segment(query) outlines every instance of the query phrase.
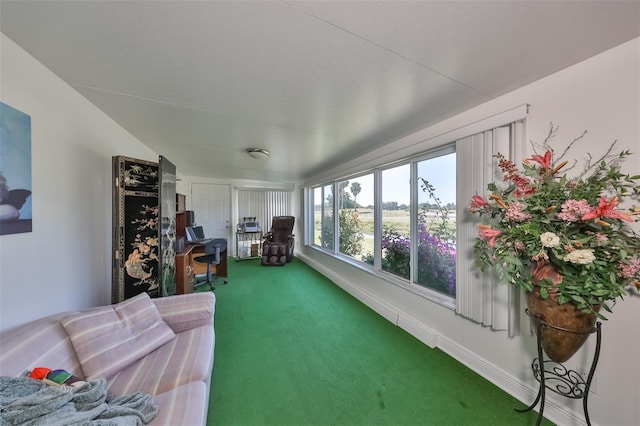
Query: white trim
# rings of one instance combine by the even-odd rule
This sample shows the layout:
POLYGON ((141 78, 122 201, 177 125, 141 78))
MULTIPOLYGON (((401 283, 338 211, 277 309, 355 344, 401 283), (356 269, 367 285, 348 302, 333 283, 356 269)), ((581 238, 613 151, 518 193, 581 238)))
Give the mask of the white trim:
POLYGON ((440 335, 439 333, 430 327, 410 316, 405 314, 399 314, 396 325, 418 339, 432 349, 438 347, 440 335))

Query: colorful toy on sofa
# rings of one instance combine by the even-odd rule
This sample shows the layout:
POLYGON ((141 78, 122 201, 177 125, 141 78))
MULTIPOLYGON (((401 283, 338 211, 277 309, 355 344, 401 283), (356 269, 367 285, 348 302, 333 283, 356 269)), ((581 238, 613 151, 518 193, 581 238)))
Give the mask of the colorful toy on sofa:
POLYGON ((45 383, 52 386, 69 386, 75 388, 79 388, 87 382, 78 378, 65 370, 60 369, 54 370, 43 367, 37 367, 32 370, 29 375, 30 378, 41 380, 45 383))

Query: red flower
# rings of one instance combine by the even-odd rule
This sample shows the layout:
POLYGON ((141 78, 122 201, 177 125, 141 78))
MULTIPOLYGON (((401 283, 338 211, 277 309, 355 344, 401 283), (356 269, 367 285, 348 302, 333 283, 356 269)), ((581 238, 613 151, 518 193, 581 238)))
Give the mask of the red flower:
POLYGON ((493 229, 487 226, 479 225, 480 228, 479 235, 482 239, 489 240, 489 245, 492 247, 496 246, 495 245, 495 241, 497 236, 501 234, 501 231, 493 229))
POLYGON ((583 215, 581 219, 584 221, 599 218, 613 218, 631 222, 634 220, 627 214, 613 209, 619 204, 618 199, 615 195, 608 202, 605 197, 601 197, 599 203, 598 207, 590 211, 583 215))
POLYGON ((484 207, 489 206, 489 204, 485 199, 478 195, 474 195, 473 197, 472 195, 472 201, 470 205, 471 208, 480 208, 484 207))
POLYGON ((552 156, 551 151, 547 150, 544 156, 538 155, 534 155, 529 159, 539 163, 542 167, 542 168, 546 169, 550 167, 551 163, 552 156))

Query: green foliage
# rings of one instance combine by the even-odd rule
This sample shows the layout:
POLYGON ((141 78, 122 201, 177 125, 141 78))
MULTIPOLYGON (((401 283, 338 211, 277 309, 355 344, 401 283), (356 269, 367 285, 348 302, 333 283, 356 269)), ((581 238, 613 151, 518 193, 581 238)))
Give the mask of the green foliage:
MULTIPOLYGON (((439 197, 436 196, 436 188, 423 178, 419 178, 421 182, 421 189, 428 194, 430 199, 434 202, 435 208, 436 221, 432 221, 430 226, 427 227, 427 231, 433 235, 445 241, 455 242, 456 234, 455 227, 450 226, 450 221, 449 217, 451 209, 451 204, 443 205, 439 197)), ((419 222, 427 224, 426 213, 427 207, 422 209, 419 222)))
POLYGON ((361 254, 362 247, 361 243, 364 238, 363 229, 363 225, 359 218, 359 215, 357 211, 344 209, 339 211, 339 251, 344 254, 352 256, 361 254))
POLYGON ((564 279, 557 286, 545 281, 540 283, 543 295, 553 294, 560 303, 574 303, 581 311, 592 311, 593 307, 623 296, 626 288, 640 285, 640 240, 629 224, 637 220, 638 211, 624 212, 616 207, 625 198, 638 199, 640 176, 630 176, 622 173, 620 163, 632 154, 624 150, 618 155, 611 155, 615 142, 600 159, 593 161, 590 155, 582 172, 570 178, 567 172, 575 167, 576 161, 571 164, 563 159, 569 150, 584 134, 570 143, 557 159, 549 143, 556 130, 553 126, 541 147, 546 151, 543 155, 537 154, 524 161, 522 172, 500 154, 496 156, 507 186, 503 189, 494 183, 488 185, 489 197, 473 196, 471 211, 480 215, 483 221, 474 249, 479 266, 483 269, 493 266, 505 280, 528 291, 532 289, 532 268, 537 264, 549 262, 564 279))
MULTIPOLYGON (((436 208, 435 221, 425 203, 418 214, 417 233, 417 253, 418 259, 415 277, 416 283, 455 297, 456 291, 456 264, 455 225, 449 217, 450 211, 448 206, 443 206, 439 199, 435 194, 436 189, 422 178, 422 190, 428 193, 436 208)), ((382 250, 381 269, 406 279, 410 279, 411 265, 411 238, 393 226, 383 226, 381 246, 382 250)), ((363 260, 370 264, 374 263, 373 254, 368 254, 363 260)))
POLYGON ((400 208, 397 202, 396 201, 392 201, 390 202, 382 202, 382 209, 385 210, 391 210, 391 211, 395 210, 399 210, 400 208))
MULTIPOLYGON (((339 210, 339 252, 351 256, 360 255, 363 248, 361 244, 364 238, 363 229, 363 225, 359 218, 358 212, 346 209, 339 210)), ((323 247, 328 248, 332 248, 334 235, 334 222, 332 216, 324 216, 321 227, 323 247)))
POLYGON ((360 183, 356 182, 353 182, 351 185, 350 189, 352 194, 353 194, 354 200, 355 208, 357 211, 357 202, 356 200, 358 195, 361 191, 361 187, 360 183))

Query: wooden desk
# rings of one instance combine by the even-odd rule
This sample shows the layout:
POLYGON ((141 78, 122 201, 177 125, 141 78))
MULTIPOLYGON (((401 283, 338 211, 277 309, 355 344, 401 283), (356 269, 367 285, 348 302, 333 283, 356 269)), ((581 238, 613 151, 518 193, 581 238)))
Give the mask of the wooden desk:
POLYGON ((176 272, 175 270, 176 290, 176 294, 185 294, 193 292, 193 287, 195 279, 195 273, 193 266, 192 254, 194 246, 186 245, 184 251, 176 254, 175 260, 176 272))
MULTIPOLYGON (((175 274, 176 286, 176 294, 184 294, 193 292, 193 288, 196 274, 206 274, 206 269, 207 265, 199 262, 194 261, 194 258, 204 254, 205 245, 186 244, 183 252, 177 253, 175 258, 176 270, 175 274)), ((226 278, 228 274, 227 269, 227 249, 221 255, 221 261, 219 265, 213 265, 213 273, 217 276, 226 278)))

